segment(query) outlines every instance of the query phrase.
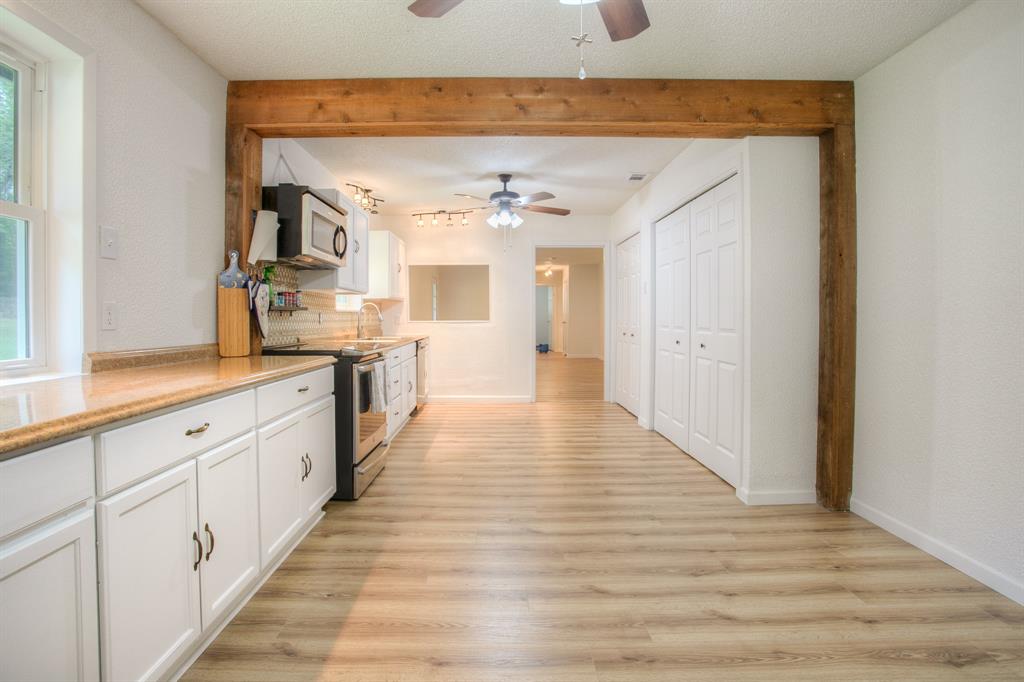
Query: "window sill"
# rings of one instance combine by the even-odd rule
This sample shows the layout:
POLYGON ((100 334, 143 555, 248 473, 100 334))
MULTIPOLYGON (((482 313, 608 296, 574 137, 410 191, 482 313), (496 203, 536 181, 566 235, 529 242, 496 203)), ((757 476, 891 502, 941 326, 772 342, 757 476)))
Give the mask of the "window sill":
POLYGON ((0 379, 0 388, 29 383, 45 381, 81 375, 81 372, 61 372, 35 371, 26 368, 17 370, 0 370, 0 374, 5 378, 0 379))

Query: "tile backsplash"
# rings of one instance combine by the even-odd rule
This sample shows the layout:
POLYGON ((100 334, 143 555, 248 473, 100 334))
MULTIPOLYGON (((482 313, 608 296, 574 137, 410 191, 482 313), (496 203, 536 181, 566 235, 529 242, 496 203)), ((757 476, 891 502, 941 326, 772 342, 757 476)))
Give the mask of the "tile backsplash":
MULTIPOLYGON (((266 346, 286 344, 318 337, 355 337, 357 332, 357 313, 336 310, 336 295, 333 291, 315 290, 302 290, 302 304, 307 310, 289 312, 275 311, 270 312, 269 334, 262 344, 266 346)), ((274 275, 271 280, 275 294, 280 291, 295 291, 298 287, 297 269, 278 262, 274 275)), ((366 335, 383 335, 376 314, 371 310, 362 313, 366 335)))

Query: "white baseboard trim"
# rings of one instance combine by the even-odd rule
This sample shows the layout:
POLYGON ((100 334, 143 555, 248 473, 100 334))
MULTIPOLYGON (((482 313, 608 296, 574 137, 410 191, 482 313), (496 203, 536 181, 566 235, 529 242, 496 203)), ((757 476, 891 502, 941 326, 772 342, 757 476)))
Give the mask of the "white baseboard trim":
POLYGON ((463 403, 467 404, 478 403, 496 403, 500 404, 519 403, 530 403, 531 399, 529 395, 439 395, 431 393, 428 403, 437 403, 456 404, 463 403))
POLYGON ((912 527, 884 512, 853 497, 850 503, 851 511, 856 514, 913 545, 1020 604, 1024 604, 1024 584, 1005 574, 978 561, 940 540, 912 527))
POLYGON ((750 506, 769 505, 814 504, 817 500, 815 490, 776 490, 752 491, 745 487, 738 487, 735 494, 741 501, 750 506))
POLYGON ((566 359, 602 359, 599 355, 589 354, 565 354, 566 359))

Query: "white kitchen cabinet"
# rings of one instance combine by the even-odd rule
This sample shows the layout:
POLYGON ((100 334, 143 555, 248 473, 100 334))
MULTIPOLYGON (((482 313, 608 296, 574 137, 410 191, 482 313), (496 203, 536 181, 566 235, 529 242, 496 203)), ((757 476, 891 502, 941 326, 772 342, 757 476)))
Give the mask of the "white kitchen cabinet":
POLYGON ((101 644, 103 676, 104 680, 137 680, 158 678, 169 672, 168 667, 193 646, 202 631, 200 592, 200 565, 204 543, 198 532, 196 462, 191 460, 98 503, 101 644))
POLYGON ((391 232, 374 230, 369 233, 369 289, 365 298, 376 299, 405 300, 407 286, 407 269, 404 242, 391 232))
POLYGON ((353 285, 348 293, 366 294, 369 289, 369 217, 364 211, 356 211, 354 216, 352 229, 353 285))
POLYGON ((95 527, 94 511, 91 507, 68 518, 53 523, 0 546, 0 679, 28 682, 62 680, 99 680, 99 646, 97 626, 95 527))
POLYGON ((335 492, 337 484, 336 471, 335 426, 335 397, 332 395, 302 410, 302 428, 307 458, 307 469, 301 481, 300 494, 303 517, 309 518, 318 513, 335 492))
POLYGON ((251 432, 201 456, 196 460, 198 485, 199 527, 204 553, 200 568, 202 603, 202 621, 205 627, 228 609, 236 599, 246 591, 260 571, 259 541, 259 516, 256 436, 251 432))
POLYGON ((412 414, 416 407, 417 395, 417 360, 415 356, 410 359, 402 362, 402 408, 403 414, 407 416, 412 414))
POLYGON ((265 568, 288 543, 300 525, 303 517, 300 507, 300 484, 306 471, 305 450, 303 446, 303 418, 300 412, 290 414, 259 429, 258 434, 260 538, 261 566, 265 568))

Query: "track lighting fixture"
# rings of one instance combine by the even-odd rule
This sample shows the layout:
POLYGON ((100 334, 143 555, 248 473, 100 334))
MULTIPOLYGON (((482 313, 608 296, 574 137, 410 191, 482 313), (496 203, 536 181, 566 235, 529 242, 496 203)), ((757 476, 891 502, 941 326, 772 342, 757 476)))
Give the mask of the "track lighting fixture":
POLYGON ((440 225, 440 220, 438 216, 445 218, 445 227, 454 227, 456 218, 458 218, 460 224, 464 227, 468 226, 470 222, 468 216, 474 211, 468 210, 455 210, 439 209, 436 211, 421 213, 413 213, 412 215, 416 220, 416 227, 423 227, 425 224, 425 216, 430 215, 431 219, 430 224, 435 227, 440 225))

